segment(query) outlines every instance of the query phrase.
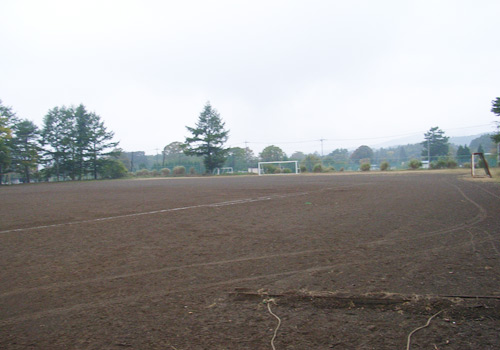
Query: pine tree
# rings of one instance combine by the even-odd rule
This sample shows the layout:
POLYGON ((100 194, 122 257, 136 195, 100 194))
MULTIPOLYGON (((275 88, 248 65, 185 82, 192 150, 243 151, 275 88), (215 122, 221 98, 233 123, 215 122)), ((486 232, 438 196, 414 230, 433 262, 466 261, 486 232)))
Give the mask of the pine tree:
POLYGON ((225 130, 225 124, 215 109, 214 110, 208 101, 200 114, 198 121, 195 127, 186 127, 193 136, 187 137, 183 146, 185 155, 199 156, 204 158, 204 163, 207 173, 211 173, 214 169, 223 165, 227 156, 228 150, 223 147, 228 138, 229 130, 225 130))
POLYGON ((3 175, 8 169, 12 161, 11 156, 11 150, 10 141, 12 137, 12 126, 16 123, 17 119, 16 114, 13 112, 11 107, 5 106, 3 105, 0 99, 0 184, 2 184, 3 179, 3 175))
POLYGON ((13 130, 14 134, 11 142, 12 156, 13 169, 22 174, 23 174, 25 182, 31 182, 31 174, 36 171, 39 159, 39 154, 40 148, 38 143, 39 139, 39 131, 36 125, 32 122, 28 120, 23 120, 13 125, 13 130))
POLYGON ((424 134, 425 140, 422 144, 423 148, 421 155, 424 156, 430 156, 430 158, 448 155, 449 148, 448 137, 444 136, 444 131, 443 131, 437 127, 432 127, 428 132, 424 134))
MULTIPOLYGON (((491 112, 495 114, 496 116, 500 117, 500 97, 497 97, 496 99, 492 101, 492 105, 491 112)), ((499 131, 491 137, 495 143, 500 143, 500 122, 497 122, 498 129, 499 131)))
POLYGON ((62 108, 56 107, 50 110, 44 118, 43 126, 41 134, 42 138, 43 154, 47 170, 51 173, 56 176, 57 181, 67 176, 72 172, 74 159, 74 119, 71 110, 63 106, 62 108))
POLYGON ((459 164, 461 164, 465 162, 469 162, 471 158, 471 152, 468 146, 466 145, 462 146, 460 145, 457 150, 457 159, 459 164))
POLYGON ((113 155, 113 149, 117 146, 118 142, 112 142, 113 132, 109 132, 106 128, 98 115, 92 112, 88 112, 83 104, 76 107, 72 107, 68 108, 64 107, 51 109, 45 117, 42 135, 43 144, 46 146, 45 153, 47 163, 52 165, 53 169, 58 180, 60 175, 69 176, 72 180, 81 179, 87 174, 92 174, 93 178, 97 180, 99 169, 101 164, 100 159, 108 156, 113 155))

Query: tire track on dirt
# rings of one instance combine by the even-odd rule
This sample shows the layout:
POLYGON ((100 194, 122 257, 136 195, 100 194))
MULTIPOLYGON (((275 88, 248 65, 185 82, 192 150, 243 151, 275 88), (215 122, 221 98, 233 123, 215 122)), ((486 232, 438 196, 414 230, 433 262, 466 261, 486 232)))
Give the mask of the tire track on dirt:
POLYGON ((210 262, 190 264, 178 266, 167 267, 143 271, 139 271, 103 277, 76 281, 60 282, 38 287, 17 289, 0 294, 0 298, 8 297, 14 295, 37 291, 44 291, 81 285, 95 283, 110 281, 117 279, 123 279, 133 277, 145 276, 150 274, 154 274, 193 268, 216 266, 236 263, 262 260, 278 258, 284 258, 332 251, 329 249, 317 249, 315 250, 309 250, 287 253, 266 255, 254 257, 246 257, 224 260, 210 262))
MULTIPOLYGON (((31 288, 16 289, 11 291, 0 294, 0 298, 36 291, 42 291, 108 281, 127 278, 180 270, 184 269, 222 265, 230 264, 240 262, 253 261, 277 258, 283 258, 332 251, 331 249, 318 249, 280 254, 274 254, 255 257, 248 257, 193 264, 140 271, 97 278, 76 281, 55 283, 48 285, 31 288)), ((454 184, 449 184, 458 189, 462 196, 479 208, 479 213, 468 223, 462 223, 454 226, 409 237, 399 237, 384 238, 358 244, 357 248, 382 244, 393 243, 416 240, 454 232, 463 229, 467 229, 484 220, 487 216, 486 210, 463 193, 463 191, 454 184)), ((189 209, 199 207, 217 207, 236 204, 248 203, 257 201, 291 197, 296 196, 306 195, 310 193, 332 190, 332 188, 324 188, 317 191, 289 194, 275 195, 271 197, 260 197, 254 200, 249 199, 229 201, 211 204, 180 208, 180 210, 189 209)), ((178 210, 176 209, 168 209, 164 210, 145 213, 145 214, 156 213, 178 210)), ((81 222, 76 222, 73 224, 88 222, 101 221, 101 219, 81 222)), ((142 215, 140 213, 131 215, 142 215)), ((339 253, 338 248, 335 252, 339 253)))
POLYGON ((500 196, 486 189, 482 186, 481 186, 478 184, 474 183, 473 185, 478 188, 494 197, 498 199, 500 199, 500 196))
MULTIPOLYGON (((238 283, 247 282, 263 279, 280 278, 300 273, 308 273, 322 271, 340 267, 370 264, 376 262, 392 261, 400 257, 396 256, 389 256, 381 259, 377 258, 358 260, 354 262, 345 262, 327 265, 323 265, 256 276, 236 278, 223 281, 207 283, 195 286, 158 291, 142 294, 134 294, 129 296, 119 297, 97 302, 83 303, 65 307, 61 307, 13 317, 0 321, 0 325, 7 325, 54 315, 65 314, 71 312, 129 302, 143 298, 165 295, 175 293, 214 288, 238 283)), ((193 268, 229 264, 236 262, 252 261, 258 259, 262 260, 277 257, 296 256, 302 254, 311 254, 330 250, 315 250, 266 256, 241 258, 221 261, 187 265, 179 267, 165 268, 106 277, 98 279, 74 282, 64 282, 57 284, 8 292, 0 296, 7 296, 32 291, 50 290, 54 288, 75 286, 87 283, 152 274, 175 269, 193 268)), ((470 222, 460 224, 450 228, 433 231, 415 238, 411 237, 410 239, 417 239, 434 235, 450 233, 455 231, 473 226, 483 221, 487 216, 487 211, 480 205, 467 196, 458 186, 451 184, 469 202, 478 208, 479 212, 470 222)), ((470 240, 450 246, 441 246, 428 249, 417 250, 406 256, 414 256, 431 251, 437 251, 471 244, 470 240)), ((192 207, 220 206, 247 203, 249 200, 238 200, 234 201, 216 203, 192 207)), ((273 198, 285 198, 293 196, 305 195, 312 192, 302 192, 300 193, 280 195, 273 198)), ((475 243, 491 242, 495 241, 490 235, 490 239, 479 240, 475 243)), ((269 195, 250 200, 269 200, 269 195)), ((365 244, 384 242, 388 240, 376 240, 365 244)), ((390 241, 403 241, 407 238, 396 239, 394 238, 390 241)), ((97 219, 88 222, 101 221, 97 219)), ((155 213, 165 211, 155 211, 155 213)))
MULTIPOLYGON (((279 258, 284 258, 312 254, 330 252, 342 253, 342 250, 350 250, 353 248, 337 249, 334 250, 330 249, 321 249, 309 250, 279 254, 273 254, 254 257, 246 257, 216 261, 152 269, 96 278, 75 281, 61 282, 38 287, 17 289, 0 294, 0 298, 9 297, 14 295, 38 291, 44 291, 82 285, 116 280, 128 278, 181 270, 185 269, 225 265, 241 262, 246 262, 270 259, 279 258)), ((355 247, 359 248, 387 243, 395 243, 404 241, 419 240, 423 237, 428 237, 451 233, 469 227, 471 224, 460 224, 451 228, 434 231, 424 234, 408 237, 394 237, 390 239, 382 239, 360 243, 355 247)), ((490 235, 491 241, 495 240, 490 235)))
POLYGON ((418 240, 422 238, 426 238, 443 234, 450 233, 463 229, 470 228, 484 221, 488 216, 487 210, 469 197, 456 185, 452 183, 446 182, 448 184, 456 188, 461 195, 470 203, 474 205, 479 211, 470 222, 466 222, 449 227, 425 233, 420 234, 415 236, 407 237, 399 237, 384 238, 377 240, 369 242, 364 243, 363 245, 368 245, 380 244, 405 241, 418 240))
MULTIPOLYGON (((107 300, 76 304, 65 307, 60 307, 31 313, 8 318, 0 320, 0 327, 3 327, 29 321, 37 320, 42 318, 63 315, 74 312, 79 312, 92 309, 106 307, 133 302, 137 302, 143 299, 166 296, 173 294, 190 292, 217 288, 247 282, 251 282, 263 279, 270 279, 281 278, 301 273, 309 273, 325 271, 341 267, 352 266, 360 266, 368 264, 373 264, 374 260, 378 263, 383 262, 389 262, 400 258, 399 254, 395 256, 386 256, 383 258, 368 258, 361 261, 345 262, 328 265, 316 266, 300 269, 271 273, 257 276, 234 278, 222 281, 206 283, 194 286, 175 288, 168 290, 164 290, 113 298, 107 300)), ((470 242, 461 242, 461 243, 444 247, 436 247, 428 249, 416 250, 406 256, 412 258, 424 254, 441 250, 444 248, 449 249, 462 247, 470 244, 470 242)), ((476 242, 479 243, 490 242, 489 238, 476 242)))

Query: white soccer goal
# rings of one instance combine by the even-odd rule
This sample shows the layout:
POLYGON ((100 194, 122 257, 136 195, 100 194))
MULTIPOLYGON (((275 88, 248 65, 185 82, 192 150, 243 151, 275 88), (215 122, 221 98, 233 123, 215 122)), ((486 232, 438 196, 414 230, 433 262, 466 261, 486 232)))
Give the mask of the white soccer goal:
POLYGON ((233 174, 233 168, 231 167, 223 167, 221 168, 216 168, 213 170, 213 174, 215 175, 228 174, 233 174))
POLYGON ((272 161, 268 162, 258 162, 258 175, 267 175, 288 174, 299 174, 300 170, 298 165, 298 161, 272 161))

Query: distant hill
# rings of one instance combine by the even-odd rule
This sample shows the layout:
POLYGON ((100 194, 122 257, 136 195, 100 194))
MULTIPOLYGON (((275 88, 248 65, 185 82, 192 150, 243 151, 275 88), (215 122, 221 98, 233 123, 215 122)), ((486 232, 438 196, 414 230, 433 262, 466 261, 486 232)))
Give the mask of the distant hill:
POLYGON ((375 149, 384 148, 395 147, 404 145, 421 143, 423 140, 423 135, 415 135, 417 134, 406 137, 390 140, 382 143, 370 145, 370 147, 375 149))
MULTIPOLYGON (((489 148, 491 140, 489 138, 490 134, 486 133, 473 135, 465 136, 458 136, 450 137, 449 141, 450 143, 458 146, 461 145, 465 145, 470 146, 472 141, 472 146, 477 149, 478 145, 483 144, 483 147, 489 148), (475 143, 479 141, 479 144, 475 143), (478 140, 475 142, 473 141, 478 140)), ((420 144, 424 139, 423 135, 412 135, 407 137, 390 140, 382 143, 371 145, 370 147, 374 149, 387 148, 391 148, 399 146, 411 145, 416 144, 420 144)))
POLYGON ((470 148, 472 152, 477 152, 480 145, 483 149, 486 153, 494 152, 496 148, 495 144, 491 138, 491 134, 484 134, 474 139, 470 142, 469 147, 470 148))
POLYGON ((480 134, 468 136, 450 137, 449 143, 457 145, 465 145, 469 146, 472 141, 479 138, 484 138, 482 137, 486 136, 485 139, 489 138, 489 134, 485 133, 486 134, 480 134))

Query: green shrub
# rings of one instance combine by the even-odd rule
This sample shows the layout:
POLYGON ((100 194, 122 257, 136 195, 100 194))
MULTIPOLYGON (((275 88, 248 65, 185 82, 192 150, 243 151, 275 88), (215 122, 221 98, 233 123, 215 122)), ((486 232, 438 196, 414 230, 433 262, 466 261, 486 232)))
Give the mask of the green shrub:
POLYGON ((440 160, 431 162, 430 167, 432 169, 443 169, 447 167, 447 161, 444 159, 438 159, 440 160))
POLYGON ((276 165, 272 164, 267 164, 263 165, 264 174, 272 174, 276 173, 276 170, 280 170, 279 169, 276 165))
POLYGON ((282 173, 282 170, 280 168, 276 167, 275 166, 274 173, 274 174, 278 174, 282 173))
POLYGON ((161 169, 161 172, 162 176, 168 176, 170 173, 170 169, 166 168, 162 168, 164 169, 161 169))
POLYGON ((456 161, 452 159, 449 159, 447 162, 447 168, 451 169, 455 169, 457 166, 458 165, 456 161))
POLYGON ((318 164, 320 163, 316 164, 313 167, 313 172, 316 173, 321 173, 323 170, 323 168, 322 164, 318 164))
POLYGON ((386 171, 390 169, 390 165, 387 161, 383 161, 380 165, 380 170, 382 171, 386 171))
POLYGON ((160 176, 160 172, 157 170, 152 170, 150 173, 151 176, 155 177, 160 176))
POLYGON ((186 170, 184 166, 175 166, 173 169, 173 174, 176 175, 184 175, 186 174, 186 170))
MULTIPOLYGON (((114 159, 105 159, 100 162, 98 171, 101 177, 105 179, 113 179, 125 177, 127 175, 128 171, 125 166, 121 161, 114 159)), ((43 177, 43 172, 37 172, 37 176, 43 177)))
POLYGON ((371 165, 370 163, 363 163, 362 165, 361 163, 360 170, 363 171, 370 171, 371 165))
POLYGON ((335 168, 332 166, 330 166, 326 168, 325 171, 328 172, 335 172, 335 168))
POLYGON ((415 169, 413 170, 420 168, 422 165, 421 161, 420 161, 416 159, 411 159, 409 163, 409 168, 411 169, 415 169))
POLYGON ((463 164, 464 169, 465 168, 469 168, 470 170, 471 166, 471 163, 469 162, 467 162, 463 164))
POLYGON ((344 167, 342 167, 338 170, 341 172, 344 172, 344 167))
POLYGON ((307 172, 307 167, 305 165, 301 165, 300 168, 300 172, 303 173, 307 172))
POLYGON ((194 167, 190 167, 189 172, 190 175, 195 175, 196 173, 196 171, 194 167))
POLYGON ((145 169, 141 169, 141 170, 136 171, 135 175, 141 177, 145 177, 150 176, 150 174, 149 170, 145 169))
POLYGON ((285 168, 281 171, 284 173, 292 173, 292 170, 289 168, 285 168))

